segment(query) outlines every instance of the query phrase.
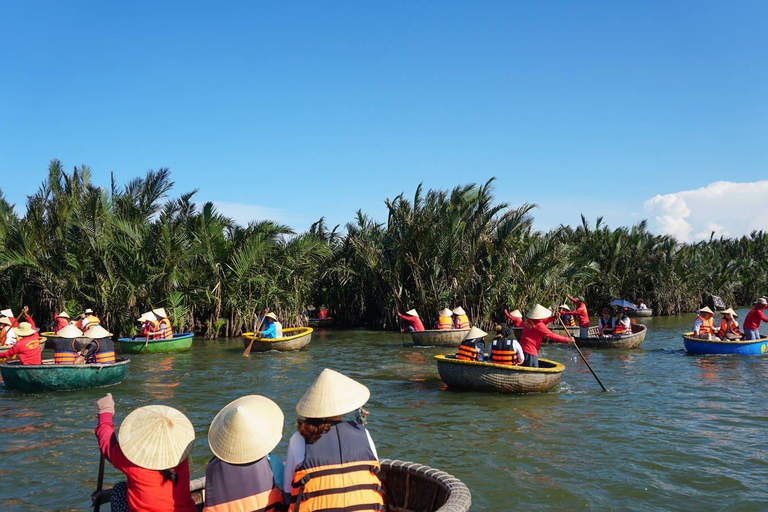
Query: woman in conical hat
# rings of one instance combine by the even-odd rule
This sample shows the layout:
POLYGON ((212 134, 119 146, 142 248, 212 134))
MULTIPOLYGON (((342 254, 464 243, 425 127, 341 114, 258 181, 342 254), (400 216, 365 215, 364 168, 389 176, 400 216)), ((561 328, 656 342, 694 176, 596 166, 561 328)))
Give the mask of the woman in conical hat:
MULTIPOLYGON (((190 479, 188 457, 193 448, 195 437, 194 429, 188 418, 178 410, 162 405, 151 405, 135 409, 124 420, 116 437, 113 419, 116 404, 110 393, 97 401, 98 423, 95 432, 102 455, 127 476, 127 510, 152 511, 196 512, 196 508, 191 496, 189 483, 190 479)), ((121 493, 116 485, 112 492, 121 493)))
MULTIPOLYGON (((54 360, 55 364, 77 364, 80 351, 78 344, 77 338, 82 337, 83 333, 80 329, 73 325, 67 325, 55 333, 59 337, 55 339, 54 352, 54 360)), ((80 362, 85 361, 83 358, 80 362)))
POLYGON ((528 312, 526 321, 521 334, 520 341, 525 357, 523 362, 523 366, 539 368, 538 351, 544 338, 557 342, 568 343, 573 342, 572 338, 559 335, 554 333, 547 328, 547 323, 554 318, 552 312, 538 303, 528 312))
POLYGON ((371 396, 368 388, 344 375, 326 368, 311 385, 297 404, 296 409, 300 417, 297 421, 297 431, 291 438, 287 454, 283 489, 295 501, 288 510, 295 512, 332 509, 385 510, 385 499, 378 474, 380 470, 377 453, 372 438, 363 425, 365 412, 361 409, 371 396), (358 410, 358 421, 342 421, 341 416, 358 410), (356 493, 345 492, 344 486, 360 486, 356 493))
POLYGON ((694 335, 700 338, 709 340, 712 339, 720 340, 715 336, 714 313, 710 308, 705 306, 699 310, 693 325, 693 329, 694 335))
POLYGON ((400 319, 404 320, 408 324, 406 328, 402 330, 403 332, 407 331, 412 332, 419 332, 425 330, 422 322, 416 310, 414 309, 409 309, 404 315, 398 312, 397 313, 400 319))
POLYGON ((151 311, 158 320, 153 325, 153 329, 149 334, 150 339, 162 340, 167 339, 173 339, 173 331, 171 322, 164 308, 158 308, 151 311))
POLYGON ((70 325, 70 317, 67 312, 62 310, 61 312, 55 315, 55 325, 54 330, 56 333, 68 325, 70 325))
POLYGON ((205 511, 230 510, 282 510, 284 501, 282 490, 282 462, 269 454, 282 439, 284 416, 277 404, 268 398, 258 395, 250 395, 238 399, 230 403, 217 414, 210 426, 208 437, 209 446, 214 455, 206 469, 205 511))
POLYGON ((459 306, 453 309, 454 319, 454 329, 468 329, 472 326, 467 315, 463 308, 459 306))
POLYGON ((449 308, 444 308, 439 312, 438 325, 438 330, 453 330, 453 321, 452 319, 453 313, 449 308))
POLYGON ((522 327, 524 322, 522 318, 523 316, 519 309, 515 309, 514 311, 510 313, 505 308, 504 313, 508 324, 514 327, 522 327))
POLYGON ((718 336, 720 339, 735 340, 741 339, 743 335, 739 328, 739 322, 735 319, 739 316, 731 307, 720 312, 723 317, 721 320, 720 328, 718 332, 718 336))

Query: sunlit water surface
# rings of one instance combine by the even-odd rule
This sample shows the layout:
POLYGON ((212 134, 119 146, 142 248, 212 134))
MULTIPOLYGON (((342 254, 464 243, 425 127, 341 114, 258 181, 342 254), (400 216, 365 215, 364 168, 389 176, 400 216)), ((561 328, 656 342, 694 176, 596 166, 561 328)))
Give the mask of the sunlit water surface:
MULTIPOLYGON (((208 459, 207 428, 216 413, 229 401, 247 394, 264 394, 279 403, 286 416, 285 436, 275 452, 283 458, 296 416, 294 406, 310 382, 327 366, 347 374, 371 388, 369 427, 381 457, 415 461, 445 470, 464 481, 472 490, 473 510, 548 510, 768 510, 766 491, 767 459, 763 444, 767 426, 768 361, 761 358, 686 356, 680 335, 694 319, 690 316, 640 320, 650 328, 645 343, 638 349, 622 351, 583 350, 610 393, 603 393, 573 348, 558 345, 545 347, 541 355, 566 364, 560 385, 551 393, 517 396, 447 391, 439 378, 433 356, 451 350, 404 347, 408 335, 357 330, 316 330, 311 344, 303 352, 255 354, 244 360, 241 340, 197 342, 186 354, 134 356, 125 382, 112 388, 57 393, 23 394, 0 389, 0 510, 33 509, 86 509, 95 484, 99 459, 93 430, 96 422, 95 401, 108 390, 116 397, 118 423, 134 408, 156 402, 181 409, 195 425, 197 440, 191 459, 192 476, 202 476, 208 459)), ((108 465, 106 481, 109 486, 122 476, 108 465)))

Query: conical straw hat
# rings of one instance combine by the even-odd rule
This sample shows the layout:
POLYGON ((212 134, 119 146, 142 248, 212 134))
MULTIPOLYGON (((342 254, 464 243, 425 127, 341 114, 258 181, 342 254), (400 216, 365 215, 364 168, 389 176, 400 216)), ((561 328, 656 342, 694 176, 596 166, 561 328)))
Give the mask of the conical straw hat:
POLYGON ((466 315, 466 313, 463 309, 463 308, 459 306, 452 310, 455 315, 466 315))
POLYGON ((3 309, 5 310, 0 310, 0 314, 7 317, 12 318, 14 317, 14 315, 11 309, 3 309))
POLYGON ((99 325, 91 327, 83 334, 84 337, 94 339, 98 339, 111 337, 112 333, 109 332, 105 329, 99 325))
POLYGON ((93 312, 94 311, 90 308, 87 308, 84 312, 84 314, 92 314, 93 312))
POLYGON ((406 311, 406 313, 405 314, 419 318, 419 316, 416 310, 414 309, 413 309, 406 311))
POLYGON ((129 461, 144 469, 161 470, 174 468, 184 461, 192 450, 194 444, 195 436, 193 425, 185 415, 176 409, 162 405, 150 405, 133 410, 124 420, 119 430, 118 439, 121 449, 129 461))
POLYGON ((535 320, 545 319, 552 316, 552 311, 544 307, 537 303, 526 315, 528 319, 535 320))
POLYGON ((26 322, 21 322, 15 330, 16 334, 20 336, 28 336, 34 334, 36 331, 32 328, 30 323, 26 322))
POLYGON ((738 315, 731 307, 720 312, 721 315, 724 315, 729 314, 733 316, 738 317, 738 315))
POLYGON ((12 325, 10 319, 6 317, 2 316, 4 317, 0 317, 0 323, 4 324, 9 326, 12 325))
POLYGON ((705 306, 705 307, 698 310, 698 313, 705 313, 714 314, 714 313, 710 308, 705 306))
POLYGON ((478 328, 473 326, 464 338, 464 340, 468 340, 484 338, 487 334, 486 332, 478 328))
POLYGON ((450 317, 454 314, 453 313, 450 309, 446 308, 445 308, 439 312, 439 316, 444 317, 450 317))
POLYGON ((510 316, 517 318, 522 318, 523 316, 519 309, 516 309, 510 313, 510 316))
POLYGON ((68 338, 75 338, 82 337, 83 333, 80 329, 73 325, 68 325, 56 332, 56 335, 61 337, 68 338))
POLYGON ((284 416, 278 405, 268 398, 258 395, 250 395, 238 399, 225 406, 216 416, 211 424, 208 435, 208 443, 214 455, 223 461, 232 464, 245 464, 259 460, 271 452, 281 441, 284 421, 284 416))
POLYGON ((159 317, 166 318, 167 318, 167 314, 164 308, 159 308, 151 310, 153 314, 159 317))
POLYGON ((157 318, 153 312, 149 311, 141 315, 137 321, 145 322, 146 321, 155 321, 158 319, 157 318))
POLYGON ((70 317, 66 311, 61 311, 57 316, 57 318, 64 318, 69 319, 70 317))
POLYGON ((564 309, 569 311, 572 309, 566 304, 562 304, 558 307, 561 309, 564 309))
POLYGON ((265 318, 269 318, 274 320, 277 321, 278 319, 276 315, 272 312, 270 312, 265 315, 265 318))
POLYGON ((297 404, 296 410, 299 415, 308 418, 328 418, 337 417, 362 407, 370 397, 370 392, 368 388, 352 379, 327 367, 310 386, 297 404))

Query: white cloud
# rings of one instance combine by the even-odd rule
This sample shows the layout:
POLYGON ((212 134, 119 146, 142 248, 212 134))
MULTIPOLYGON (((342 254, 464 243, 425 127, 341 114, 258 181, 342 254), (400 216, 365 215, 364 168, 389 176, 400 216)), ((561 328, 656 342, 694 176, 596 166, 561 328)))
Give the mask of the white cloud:
POLYGON ((714 230, 716 237, 737 237, 748 234, 754 230, 768 230, 768 179, 754 182, 740 183, 724 181, 714 182, 702 188, 655 196, 645 202, 645 211, 649 214, 651 227, 656 232, 674 236, 680 241, 688 242, 708 238, 714 230))
POLYGON ((311 223, 308 223, 305 215, 277 208, 272 208, 253 204, 233 203, 213 201, 214 207, 223 215, 231 218, 236 222, 244 226, 248 225, 251 221, 259 221, 270 220, 278 223, 287 225, 298 233, 306 230, 311 223))

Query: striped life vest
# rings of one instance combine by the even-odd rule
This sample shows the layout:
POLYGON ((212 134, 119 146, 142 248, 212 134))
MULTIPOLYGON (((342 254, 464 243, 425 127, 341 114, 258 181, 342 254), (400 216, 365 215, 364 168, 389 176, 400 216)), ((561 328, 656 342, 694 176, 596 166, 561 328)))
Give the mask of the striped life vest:
POLYGON ((108 338, 102 338, 91 342, 97 344, 97 349, 89 358, 87 362, 89 364, 112 364, 116 362, 114 347, 114 344, 112 340, 108 338))
POLYGON ((499 339, 493 339, 491 346, 491 362, 496 364, 513 365, 519 364, 523 361, 519 361, 517 352, 513 349, 513 341, 508 338, 501 338, 499 339))
POLYGON ((463 340, 457 353, 456 358, 460 360, 473 361, 477 361, 479 352, 477 345, 477 339, 463 340))
POLYGON ((614 329, 613 334, 619 335, 624 334, 631 334, 631 325, 628 327, 623 323, 621 321, 617 322, 614 329))
POLYGON ((456 329, 470 329, 471 327, 469 320, 467 315, 456 315, 454 318, 454 325, 456 329))
POLYGON ((166 319, 160 319, 155 323, 155 327, 154 331, 157 333, 151 338, 158 340, 173 339, 173 333, 170 320, 166 319))
POLYGON ((252 511, 262 512, 273 511, 279 512, 284 510, 284 504, 282 490, 275 485, 273 473, 267 455, 261 459, 252 463, 235 465, 227 463, 215 457, 211 459, 206 468, 206 479, 205 500, 203 512, 229 512, 252 511))
POLYGON ((444 316, 440 316, 438 322, 438 329, 441 330, 452 330, 453 328, 453 321, 452 317, 444 316))
POLYGON ((57 364, 74 364, 78 353, 79 352, 76 339, 66 338, 61 338, 56 340, 55 344, 54 363, 57 364))
POLYGON ((699 329, 699 335, 706 334, 714 334, 714 319, 712 318, 707 319, 701 316, 696 317, 701 320, 701 325, 699 329))
POLYGON ((305 512, 326 510, 343 511, 386 511, 384 493, 380 476, 380 466, 370 446, 365 428, 361 425, 351 422, 341 422, 334 425, 315 443, 306 445, 304 461, 297 466, 292 483, 290 512, 305 512))

